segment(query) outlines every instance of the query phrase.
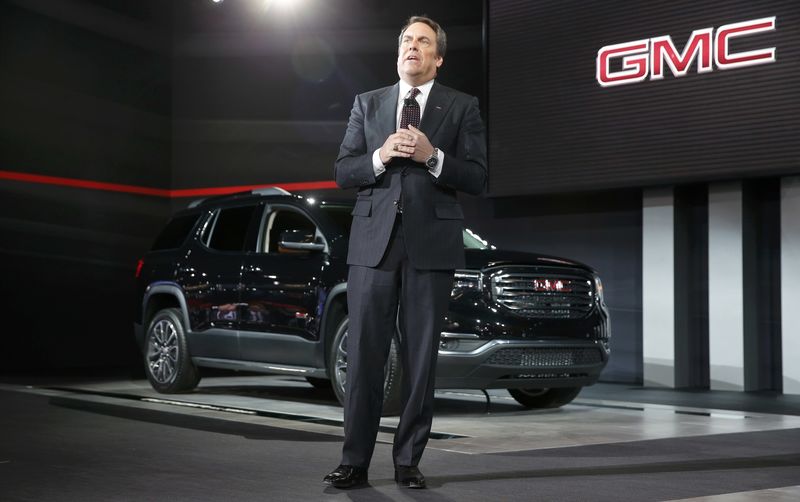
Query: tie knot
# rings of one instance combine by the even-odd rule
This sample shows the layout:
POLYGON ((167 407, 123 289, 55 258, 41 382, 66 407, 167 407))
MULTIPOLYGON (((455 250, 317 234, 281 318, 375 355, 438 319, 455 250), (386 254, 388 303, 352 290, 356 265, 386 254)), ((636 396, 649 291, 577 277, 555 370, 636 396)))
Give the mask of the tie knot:
POLYGON ((408 99, 415 99, 421 92, 418 88, 414 87, 408 93, 408 99))

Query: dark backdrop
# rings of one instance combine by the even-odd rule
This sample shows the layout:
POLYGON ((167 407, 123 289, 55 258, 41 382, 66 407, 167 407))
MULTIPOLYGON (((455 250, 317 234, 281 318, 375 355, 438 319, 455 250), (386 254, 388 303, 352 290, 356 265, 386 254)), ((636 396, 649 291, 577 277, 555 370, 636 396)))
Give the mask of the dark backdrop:
MULTIPOLYGON (((160 23, 165 21, 140 10, 141 19, 83 2, 2 1, 0 11, 0 170, 161 188, 169 185, 171 150, 170 112, 172 97, 169 39, 160 23)), ((5 314, 1 326, 0 368, 10 370, 134 364, 135 352, 131 336, 132 284, 136 261, 169 211, 168 199, 102 191, 0 180, 0 296, 5 314)))
MULTIPOLYGON (((0 170, 137 186, 163 190, 306 181, 330 181, 333 163, 355 93, 394 83, 396 76, 394 60, 398 30, 407 14, 426 13, 443 23, 451 39, 439 81, 479 97, 486 114, 482 1, 406 2, 401 7, 387 2, 359 0, 315 1, 324 7, 291 15, 252 8, 257 1, 141 0, 0 0, 0 170)), ((0 293, 8 314, 1 326, 0 370, 44 370, 109 366, 140 367, 132 335, 133 277, 136 264, 171 211, 186 205, 192 199, 63 186, 0 179, 0 293)), ((637 383, 641 376, 641 210, 638 190, 588 194, 576 193, 541 198, 527 195, 493 199, 463 197, 468 225, 499 247, 567 256, 593 265, 603 276, 612 317, 613 357, 603 379, 637 383)), ((342 192, 326 190, 316 194, 342 196, 342 192)))
POLYGON ((0 0, 0 293, 6 314, 0 326, 0 371, 140 365, 132 334, 134 266, 170 213, 192 199, 169 197, 166 190, 306 181, 328 181, 355 93, 396 81, 395 61, 397 32, 407 16, 426 12, 446 25, 452 40, 440 81, 482 97, 482 1, 406 2, 400 6, 376 0, 309 0, 305 9, 294 13, 263 9, 263 1, 157 0, 0 0), (160 190, 152 195, 74 187, 84 180, 160 190), (19 181, 20 174, 59 177, 58 184, 19 181))
POLYGON ((482 97, 484 86, 482 39, 483 4, 482 0, 392 3, 375 1, 339 0, 332 2, 317 0, 304 2, 315 7, 289 16, 252 7, 256 2, 228 2, 191 6, 186 2, 175 22, 172 80, 174 88, 172 108, 174 138, 173 151, 173 182, 174 186, 250 184, 270 182, 331 180, 333 164, 355 94, 394 83, 397 79, 395 60, 399 29, 410 14, 426 13, 443 24, 450 40, 439 82, 482 97))

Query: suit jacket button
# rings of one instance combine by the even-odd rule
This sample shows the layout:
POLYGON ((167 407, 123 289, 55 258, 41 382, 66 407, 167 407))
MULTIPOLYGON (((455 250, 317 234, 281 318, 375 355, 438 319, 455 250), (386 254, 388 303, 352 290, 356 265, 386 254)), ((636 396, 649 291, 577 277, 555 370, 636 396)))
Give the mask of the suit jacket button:
POLYGON ((398 205, 399 201, 397 200, 393 200, 393 204, 396 205, 398 205))

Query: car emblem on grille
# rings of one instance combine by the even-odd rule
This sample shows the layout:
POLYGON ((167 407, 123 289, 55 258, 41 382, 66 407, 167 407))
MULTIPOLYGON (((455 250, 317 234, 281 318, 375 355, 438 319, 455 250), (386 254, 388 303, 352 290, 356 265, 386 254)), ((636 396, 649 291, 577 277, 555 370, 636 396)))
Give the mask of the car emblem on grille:
POLYGON ((533 279, 532 283, 533 291, 538 292, 571 292, 570 281, 566 281, 555 279, 533 279))

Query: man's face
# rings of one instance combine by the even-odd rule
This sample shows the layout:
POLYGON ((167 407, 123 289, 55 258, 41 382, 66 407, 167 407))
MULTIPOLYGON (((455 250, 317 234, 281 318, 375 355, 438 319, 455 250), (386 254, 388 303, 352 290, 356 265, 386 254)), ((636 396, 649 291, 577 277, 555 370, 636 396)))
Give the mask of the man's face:
POLYGON ((437 69, 443 63, 443 59, 437 55, 436 32, 425 23, 418 22, 410 25, 405 31, 402 36, 398 52, 397 68, 399 77, 411 85, 418 85, 426 82, 434 78, 437 69))

